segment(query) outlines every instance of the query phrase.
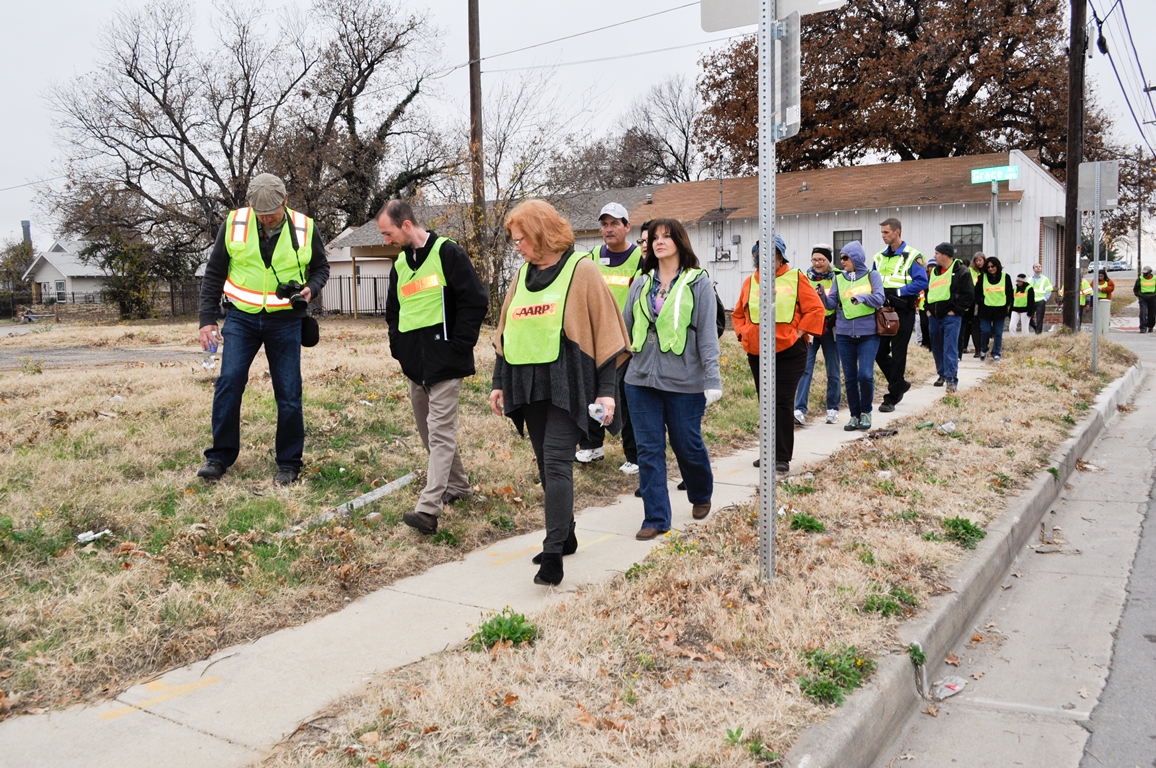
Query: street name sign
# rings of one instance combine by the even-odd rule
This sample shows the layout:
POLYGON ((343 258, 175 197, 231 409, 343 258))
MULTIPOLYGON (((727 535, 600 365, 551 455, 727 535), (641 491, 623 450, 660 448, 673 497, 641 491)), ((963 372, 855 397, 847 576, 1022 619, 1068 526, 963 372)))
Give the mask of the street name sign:
POLYGON ((1006 166, 983 168, 971 170, 971 183, 976 184, 1014 180, 1019 178, 1019 165, 1006 166))

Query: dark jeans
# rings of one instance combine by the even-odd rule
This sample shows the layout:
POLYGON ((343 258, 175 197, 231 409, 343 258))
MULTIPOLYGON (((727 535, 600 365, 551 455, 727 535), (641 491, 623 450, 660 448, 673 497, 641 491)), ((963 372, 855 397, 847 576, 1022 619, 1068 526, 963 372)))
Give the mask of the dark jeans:
POLYGON ((980 319, 981 335, 981 342, 979 348, 980 352, 987 353, 989 340, 993 342, 991 352, 992 356, 1000 356, 1002 353, 1002 340, 1005 322, 1005 318, 1002 317, 997 320, 980 319))
POLYGON ((839 359, 834 334, 830 333, 814 339, 809 346, 804 373, 798 384, 798 390, 794 397, 794 409, 807 413, 809 394, 813 377, 814 367, 820 347, 823 353, 827 376, 826 405, 827 410, 838 410, 841 395, 840 388, 839 359))
POLYGON ((905 375, 908 347, 917 315, 913 309, 896 310, 899 320, 899 330, 895 336, 879 336, 879 345, 875 360, 888 383, 888 391, 883 398, 884 402, 894 405, 900 401, 910 385, 905 379, 905 375))
POLYGON ((922 345, 928 349, 931 349, 930 332, 930 318, 929 313, 926 309, 918 310, 921 333, 922 345))
POLYGON ((836 334, 837 347, 842 366, 849 408, 851 416, 857 418, 864 413, 871 413, 874 393, 874 363, 876 359, 880 337, 876 335, 856 337, 836 334))
POLYGON ((221 332, 224 342, 220 375, 216 381, 212 413, 213 446, 204 451, 205 460, 219 462, 227 468, 236 462, 240 448, 240 419, 242 398, 248 379, 250 366, 260 348, 264 345, 278 412, 275 445, 277 466, 301 470, 304 433, 302 401, 301 354, 302 318, 280 319, 264 314, 250 314, 240 310, 234 310, 229 313, 221 332))
POLYGON ((545 400, 522 406, 521 411, 534 450, 544 494, 544 508, 546 531, 543 547, 544 553, 561 554, 574 520, 574 497, 573 478, 574 446, 582 431, 566 411, 545 400))
POLYGON ((975 317, 974 308, 965 312, 961 317, 961 325, 959 333, 959 357, 963 356, 967 350, 969 341, 970 340, 972 347, 975 352, 979 352, 980 336, 979 318, 975 317))
MULTIPOLYGON (((622 417, 622 424, 621 437, 626 460, 637 465, 637 448, 624 386, 624 378, 628 369, 628 362, 617 369, 617 385, 616 406, 622 417)), ((599 422, 591 419, 588 428, 589 437, 582 437, 578 444, 580 449, 590 449, 603 447, 606 428, 599 422)))
POLYGON ((800 337, 794 345, 776 354, 775 430, 776 434, 776 462, 790 462, 793 456, 794 440, 794 428, 792 398, 798 389, 800 381, 807 367, 808 353, 808 345, 804 337, 800 337))
POLYGON ((1044 319, 1046 311, 1046 302, 1041 300, 1036 302, 1033 308, 1033 314, 1030 325, 1037 335, 1042 333, 1044 326, 1044 319))
POLYGON ((713 474, 708 453, 702 438, 701 422, 705 409, 704 393, 677 393, 627 384, 626 391, 634 413, 640 472, 640 486, 645 512, 643 526, 665 532, 671 528, 672 514, 667 486, 666 459, 666 439, 667 433, 686 486, 688 498, 692 505, 709 503, 713 494, 713 474))
POLYGON ((958 336, 961 325, 961 316, 949 314, 942 318, 931 317, 929 321, 932 353, 936 364, 937 375, 952 383, 958 383, 958 371, 959 357, 956 353, 958 346, 958 336))
POLYGON ((1150 330, 1156 325, 1156 295, 1140 296, 1138 301, 1140 313, 1140 327, 1144 327, 1150 330))

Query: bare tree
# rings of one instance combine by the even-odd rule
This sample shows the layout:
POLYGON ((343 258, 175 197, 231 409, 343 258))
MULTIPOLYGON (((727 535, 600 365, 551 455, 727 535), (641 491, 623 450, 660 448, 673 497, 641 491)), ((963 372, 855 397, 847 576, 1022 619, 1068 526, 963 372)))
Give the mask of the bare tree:
POLYGON ((620 122, 623 135, 621 148, 623 156, 635 158, 634 162, 651 169, 653 182, 680 182, 702 179, 705 169, 703 155, 695 137, 696 126, 702 111, 702 104, 692 83, 682 75, 676 75, 654 86, 644 95, 634 101, 620 122))
POLYGON ((307 22, 292 15, 280 15, 274 28, 260 9, 220 5, 215 45, 203 51, 193 46, 193 13, 176 0, 158 0, 141 10, 119 12, 104 37, 102 65, 94 72, 54 89, 52 103, 62 116, 68 183, 43 195, 46 203, 64 217, 68 230, 81 235, 110 224, 108 216, 88 217, 95 196, 112 189, 133 195, 136 203, 117 207, 128 214, 123 226, 171 251, 207 246, 228 210, 241 206, 251 177, 267 169, 284 175, 295 203, 329 229, 363 221, 376 202, 374 193, 413 185, 444 168, 440 147, 425 127, 410 118, 424 78, 419 68, 407 73, 407 58, 422 38, 424 19, 402 14, 394 3, 369 0, 317 0, 307 22))

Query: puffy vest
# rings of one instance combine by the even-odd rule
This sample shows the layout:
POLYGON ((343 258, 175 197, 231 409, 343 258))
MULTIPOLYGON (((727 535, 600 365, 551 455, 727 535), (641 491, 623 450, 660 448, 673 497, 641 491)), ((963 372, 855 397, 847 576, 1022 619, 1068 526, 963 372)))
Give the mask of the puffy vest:
POLYGON ((559 358, 566 300, 577 264, 589 254, 573 253, 549 287, 536 291, 528 290, 525 281, 529 263, 523 264, 517 275, 515 292, 507 309, 503 334, 503 354, 508 363, 518 365, 553 363, 559 358))
POLYGON ((287 208, 281 231, 275 246, 270 267, 266 268, 261 254, 257 218, 250 206, 229 212, 226 221, 225 245, 230 258, 228 274, 223 291, 235 307, 252 314, 292 309, 290 301, 276 297, 278 283, 294 280, 305 284, 305 275, 312 256, 313 220, 303 214, 287 208))
POLYGON ((917 258, 923 255, 917 250, 906 245, 901 253, 890 256, 886 255, 886 251, 881 251, 875 255, 874 260, 876 268, 882 276, 884 288, 899 288, 911 282, 910 268, 917 258))
POLYGON ((953 278, 956 265, 960 264, 960 260, 954 260, 944 273, 937 273, 938 265, 931 267, 929 274, 929 287, 927 293, 927 303, 931 304, 950 300, 951 294, 951 282, 953 278))
POLYGON ((397 281, 397 292, 399 304, 398 331, 405 332, 445 323, 444 296, 446 281, 440 257, 440 247, 449 238, 437 237, 426 258, 416 271, 409 267, 408 259, 403 252, 393 263, 397 281))
POLYGON ((1016 288, 1013 294, 1013 308, 1017 309, 1024 310, 1028 307, 1027 298, 1027 292, 1029 287, 1025 285, 1022 289, 1016 288))
POLYGON ((607 285, 619 306, 620 311, 624 310, 628 299, 629 289, 632 281, 639 276, 642 257, 641 247, 632 244, 630 254, 624 262, 616 268, 601 263, 601 248, 595 248, 590 256, 597 263, 607 285))
POLYGON ((681 354, 685 349, 687 334, 694 313, 694 297, 691 285, 699 276, 707 273, 701 269, 690 269, 681 273, 675 281, 656 319, 653 318, 649 294, 651 283, 655 278, 652 272, 643 277, 644 283, 633 308, 632 340, 631 349, 636 353, 641 351, 653 327, 660 351, 681 354))
POLYGON ((1156 274, 1152 278, 1145 279, 1142 275, 1140 278, 1140 294, 1152 294, 1156 293, 1156 274))
POLYGON ((855 304, 851 302, 851 297, 872 293, 870 271, 862 277, 854 281, 849 280, 843 273, 836 273, 835 281, 838 286, 838 292, 841 306, 845 319, 849 320, 873 314, 875 309, 864 304, 855 304))
POLYGON ((991 307, 1002 306, 1006 306, 1006 293, 1005 276, 1001 274, 996 284, 989 283, 990 275, 985 275, 981 284, 983 289, 983 301, 985 305, 991 307))

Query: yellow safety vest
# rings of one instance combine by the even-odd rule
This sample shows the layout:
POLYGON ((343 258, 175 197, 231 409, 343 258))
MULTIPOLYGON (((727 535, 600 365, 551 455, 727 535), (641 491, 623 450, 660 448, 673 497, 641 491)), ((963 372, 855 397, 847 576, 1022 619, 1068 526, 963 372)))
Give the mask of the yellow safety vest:
POLYGON ((1027 302, 1027 295, 1028 287, 1026 286, 1022 289, 1016 289, 1013 294, 1013 307, 1017 309, 1026 309, 1028 305, 1027 302))
POLYGON ((1006 291, 1005 276, 1001 274, 999 278, 998 283, 994 284, 989 283, 990 275, 985 275, 982 283, 984 304, 989 307, 1006 306, 1006 291))
POLYGON ((1156 274, 1151 278, 1147 279, 1142 276, 1140 278, 1140 294, 1151 294, 1156 293, 1156 274))
POLYGON ((835 279, 838 289, 839 298, 845 319, 849 320, 873 314, 876 309, 861 303, 852 303, 851 299, 855 296, 873 293, 870 278, 870 270, 864 276, 854 281, 849 280, 843 273, 838 273, 835 279))
POLYGON ((237 309, 253 314, 293 309, 290 300, 276 297, 278 283, 294 280, 305 284, 305 275, 312 256, 313 220, 303 214, 287 208, 281 231, 274 249, 270 267, 266 268, 260 250, 260 240, 256 215, 250 206, 229 212, 226 221, 225 246, 230 259, 228 274, 223 291, 237 309))
POLYGON ((394 263, 394 269, 397 276, 397 291, 399 307, 398 331, 405 332, 445 323, 444 296, 446 281, 440 257, 440 247, 448 238, 438 237, 418 270, 411 269, 405 253, 400 253, 394 263))
POLYGON ((601 251, 600 247, 594 249, 590 256, 598 265, 604 280, 618 304, 620 311, 624 310, 628 299, 629 289, 632 281, 639 276, 642 257, 641 248, 636 245, 632 245, 630 254, 622 264, 616 267, 612 267, 607 264, 602 264, 600 255, 601 251))
POLYGON ((933 265, 929 271, 929 286, 926 296, 927 304, 937 303, 950 300, 951 284, 956 266, 960 260, 953 260, 952 264, 943 273, 938 273, 939 265, 933 265))
POLYGON ((641 351, 653 325, 660 351, 681 355, 685 349, 688 331, 694 313, 694 295, 690 285, 701 275, 706 275, 705 271, 700 269, 689 269, 680 274, 674 282, 657 318, 653 317, 649 296, 651 282, 655 279, 653 273, 648 273, 644 278, 644 283, 633 308, 632 339, 631 349, 636 353, 641 351))
POLYGON ((876 267, 883 279, 883 287, 897 289, 911 282, 910 268, 922 254, 917 250, 906 245, 901 253, 889 256, 883 251, 876 254, 874 260, 876 267))
POLYGON ((503 355, 508 363, 516 365, 553 363, 559 358, 564 320, 565 303, 577 264, 589 254, 574 252, 550 285, 538 291, 529 290, 525 282, 529 264, 523 264, 517 276, 515 292, 507 309, 505 326, 503 332, 503 355))
MULTIPOLYGON (((776 298, 775 309, 775 317, 776 323, 790 323, 794 319, 795 309, 797 302, 799 270, 791 270, 776 278, 775 285, 776 298), (787 275, 793 275, 794 279, 788 286, 787 275)), ((748 304, 749 312, 752 322, 756 325, 760 323, 760 312, 761 308, 759 274, 752 275, 748 304)))

